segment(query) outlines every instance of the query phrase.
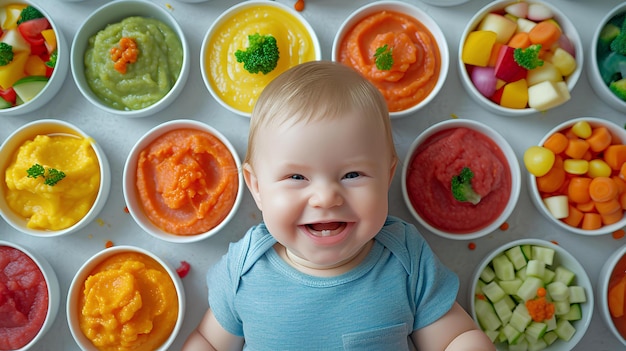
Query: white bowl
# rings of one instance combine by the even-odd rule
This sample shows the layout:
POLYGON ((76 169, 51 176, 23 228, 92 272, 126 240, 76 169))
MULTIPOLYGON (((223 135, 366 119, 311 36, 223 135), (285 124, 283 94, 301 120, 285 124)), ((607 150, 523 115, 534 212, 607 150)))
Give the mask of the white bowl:
MULTIPOLYGON (((467 92, 474 101, 484 108, 499 115, 515 117, 531 115, 542 111, 532 108, 517 109, 500 106, 480 93, 474 85, 462 60, 462 56, 463 48, 469 33, 475 29, 486 15, 491 12, 502 11, 508 5, 518 2, 517 0, 498 0, 489 3, 478 11, 470 20, 463 31, 459 44, 457 62, 461 82, 467 92)), ((565 34, 575 49, 575 57, 577 64, 576 70, 565 79, 568 89, 571 93, 579 79, 583 69, 584 56, 582 43, 576 27, 566 15, 551 3, 538 0, 525 0, 528 4, 537 3, 545 5, 553 12, 554 18, 560 26, 563 34, 565 34)))
POLYGON ((11 134, 0 147, 0 171, 3 176, 0 188, 0 214, 14 229, 35 237, 55 237, 75 233, 93 221, 104 207, 109 195, 111 184, 111 169, 105 153, 98 143, 76 126, 68 122, 54 119, 44 119, 31 122, 21 127, 11 134), (70 135, 91 140, 91 146, 97 156, 100 173, 100 182, 97 196, 91 208, 82 219, 70 227, 59 230, 40 230, 27 227, 27 219, 14 212, 7 203, 5 194, 8 190, 5 181, 4 173, 11 163, 14 155, 25 141, 33 140, 38 135, 53 135, 60 134, 70 135))
POLYGON ((266 75, 258 72, 256 76, 244 71, 242 63, 237 63, 233 53, 248 46, 248 35, 259 33, 265 35, 269 34, 275 36, 279 48, 284 47, 286 41, 291 45, 302 45, 302 47, 293 51, 306 50, 313 51, 314 60, 320 60, 322 55, 319 40, 313 28, 303 16, 291 7, 275 1, 259 0, 250 0, 234 5, 222 13, 213 23, 206 33, 202 42, 200 57, 200 65, 202 78, 206 87, 215 100, 223 107, 231 112, 244 117, 250 117, 253 105, 261 91, 271 79, 298 63, 308 61, 289 54, 291 50, 280 50, 280 57, 277 67, 266 75), (249 109, 233 106, 233 101, 225 101, 225 96, 231 94, 223 90, 230 84, 236 81, 240 81, 245 78, 247 82, 247 87, 242 85, 241 89, 249 88, 255 90, 246 97, 239 97, 239 100, 249 99, 252 105, 249 109), (305 47, 304 40, 290 30, 292 24, 264 11, 268 7, 276 11, 280 11, 303 27, 306 32, 302 37, 309 37, 312 47, 305 47), (237 26, 238 37, 224 39, 227 43, 226 48, 219 50, 220 46, 210 44, 214 38, 227 37, 221 27, 225 26, 237 26), (215 55, 218 60, 228 62, 229 69, 221 69, 208 61, 215 55), (233 17, 243 13, 250 13, 248 19, 236 21, 233 17), (217 86, 213 78, 217 75, 227 75, 227 78, 220 78, 221 88, 217 86), (286 58, 290 60, 287 64, 282 64, 286 58))
POLYGON ((244 191, 244 187, 243 176, 241 170, 241 162, 234 147, 225 136, 212 127, 204 123, 192 120, 173 120, 161 124, 153 128, 144 134, 136 143, 131 150, 124 166, 123 183, 123 190, 124 196, 129 212, 138 225, 145 231, 151 235, 162 240, 177 243, 187 243, 194 242, 205 239, 219 232, 235 215, 240 205, 244 191), (216 226, 205 232, 192 235, 178 235, 167 231, 151 221, 146 214, 136 187, 136 180, 137 166, 140 153, 154 141, 166 133, 179 129, 192 129, 211 134, 221 141, 231 154, 235 162, 237 169, 232 171, 238 172, 237 181, 238 190, 234 202, 227 216, 216 226))
POLYGON ((604 27, 613 17, 626 13, 626 3, 621 3, 609 11, 600 22, 594 33, 593 38, 590 43, 588 71, 590 84, 598 96, 606 103, 613 108, 623 113, 626 113, 626 101, 619 98, 610 90, 600 74, 599 66, 600 64, 598 54, 598 44, 601 32, 604 27))
POLYGON ((33 251, 22 246, 6 241, 0 240, 0 247, 3 246, 9 247, 20 251, 31 259, 36 265, 41 272, 46 283, 48 299, 46 316, 41 327, 37 333, 27 344, 16 350, 17 351, 24 351, 30 349, 41 340, 51 327, 55 320, 59 309, 61 293, 59 283, 57 277, 53 268, 44 257, 33 251))
POLYGON ((420 0, 424 3, 435 6, 439 6, 444 7, 460 5, 470 1, 471 0, 420 0))
POLYGON ((602 319, 614 336, 626 347, 626 336, 619 333, 612 319, 608 304, 608 297, 610 278, 615 269, 617 264, 626 256, 626 245, 622 245, 609 256, 602 267, 597 282, 596 291, 597 301, 596 306, 599 310, 602 319))
POLYGON ((103 5, 90 14, 85 21, 81 24, 74 37, 72 44, 71 66, 73 78, 82 95, 95 106, 109 113, 125 117, 134 118, 152 115, 162 110, 171 104, 181 93, 189 75, 190 63, 190 52, 184 32, 178 23, 169 11, 163 7, 150 1, 142 0, 117 0, 103 5), (156 19, 164 23, 176 33, 181 44, 183 57, 181 69, 177 79, 167 94, 158 101, 144 108, 133 110, 127 109, 123 110, 115 108, 107 104, 92 91, 85 75, 84 54, 88 46, 89 39, 110 24, 116 23, 130 16, 137 16, 156 19))
MULTIPOLYGON (((341 45, 345 38, 355 26, 365 18, 384 11, 390 11, 404 14, 413 18, 425 26, 432 35, 439 50, 440 62, 440 68, 439 73, 436 78, 437 80, 431 91, 422 100, 403 110, 389 112, 392 118, 408 116, 413 114, 431 102, 437 95, 443 86, 445 82, 449 69, 449 63, 450 59, 449 50, 446 39, 441 29, 435 20, 425 11, 414 5, 398 1, 380 1, 362 6, 350 14, 343 22, 340 26, 333 40, 331 58, 335 61, 341 61, 341 45)), ((389 30, 375 30, 376 34, 385 34, 389 30)))
POLYGON ((184 318, 186 303, 184 288, 182 282, 175 269, 155 254, 142 248, 131 246, 116 246, 100 251, 87 260, 78 270, 71 282, 67 295, 66 309, 68 326, 75 341, 82 350, 87 351, 96 351, 98 350, 92 343, 83 333, 80 327, 78 316, 81 312, 79 309, 79 301, 85 282, 95 268, 101 263, 112 256, 123 253, 137 253, 148 257, 157 262, 166 271, 174 286, 178 297, 178 318, 170 335, 156 351, 164 351, 168 350, 180 331, 184 318))
POLYGON ((61 29, 57 23, 58 19, 53 19, 43 8, 32 1, 20 0, 0 0, 0 9, 11 4, 23 4, 30 5, 38 9, 50 23, 55 33, 57 42, 57 61, 53 72, 44 88, 31 100, 23 104, 13 107, 5 109, 0 109, 0 116, 15 116, 30 113, 46 105, 59 91, 65 81, 69 67, 70 53, 65 37, 61 29))
MULTIPOLYGON (((565 230, 572 233, 591 236, 609 234, 626 226, 626 215, 618 222, 593 230, 589 230, 573 227, 560 220, 555 218, 550 212, 542 200, 541 196, 538 189, 535 176, 528 172, 528 189, 531 200, 539 212, 552 223, 565 230)), ((581 117, 566 121, 558 125, 551 130, 539 141, 538 145, 543 145, 550 135, 569 128, 579 121, 587 121, 593 127, 604 126, 610 131, 614 140, 621 141, 622 144, 626 143, 626 130, 619 126, 605 119, 594 117, 581 117)))
MULTIPOLYGON (((591 322, 594 308, 594 296, 592 284, 584 268, 571 253, 560 246, 549 241, 538 239, 520 239, 502 245, 489 253, 476 267, 472 277, 468 295, 470 308, 469 311, 473 319, 479 324, 475 309, 475 305, 476 285, 484 268, 497 256, 501 255, 506 250, 519 245, 531 245, 545 247, 555 250, 553 266, 547 266, 553 270, 557 265, 562 266, 573 272, 576 276, 573 284, 583 287, 586 297, 586 302, 581 303, 582 319, 571 323, 577 331, 569 341, 559 339, 543 350, 549 351, 568 351, 573 350, 586 332, 591 322)), ((498 350, 507 350, 506 344, 496 344, 498 350)))
MULTIPOLYGON (((514 209, 518 200, 521 187, 521 176, 519 164, 514 152, 508 143, 500 134, 490 127, 478 121, 462 119, 450 119, 436 124, 423 131, 413 142, 409 149, 405 158, 401 182, 403 197, 408 208, 417 221, 428 230, 441 237, 458 240, 469 240, 484 236, 499 228, 507 219, 514 209), (482 227, 477 229, 471 229, 455 230, 443 228, 432 223, 428 220, 415 208, 409 195, 409 185, 407 184, 412 161, 418 148, 430 138, 444 131, 452 130, 457 128, 466 128, 476 131, 492 141, 498 146, 507 162, 510 175, 511 190, 505 205, 498 216, 482 227)), ((419 169, 434 169, 434 164, 421 164, 419 169)), ((448 205, 444 211, 452 211, 448 205)), ((444 204, 443 199, 438 199, 439 203, 444 204)), ((447 169, 450 165, 446 164, 442 166, 447 169)), ((452 198, 450 191, 450 201, 457 201, 452 198)))

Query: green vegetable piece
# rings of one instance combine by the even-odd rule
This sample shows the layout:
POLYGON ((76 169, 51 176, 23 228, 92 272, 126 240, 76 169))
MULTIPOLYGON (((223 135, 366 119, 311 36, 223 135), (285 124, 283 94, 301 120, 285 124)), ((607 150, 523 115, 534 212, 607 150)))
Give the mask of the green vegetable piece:
POLYGON ((479 203, 482 197, 474 191, 471 184, 471 180, 474 176, 474 174, 468 167, 464 167, 461 171, 459 175, 453 177, 451 181, 451 188, 454 198, 459 201, 464 202, 469 202, 475 205, 479 203))
POLYGON ((44 178, 44 184, 51 186, 55 185, 66 176, 64 172, 58 170, 53 168, 48 168, 46 173, 46 169, 42 165, 38 164, 34 164, 34 165, 30 167, 27 171, 27 177, 31 178, 35 178, 41 177, 40 176, 44 178))
POLYGON ((251 73, 255 74, 261 72, 264 74, 268 74, 276 68, 280 56, 276 40, 272 35, 261 35, 257 33, 248 36, 249 45, 246 51, 238 50, 234 53, 238 63, 244 63, 244 69, 251 73))
POLYGON ((58 55, 58 51, 56 49, 50 56, 48 61, 46 62, 45 63, 46 66, 53 68, 55 68, 57 60, 58 55))
POLYGON ((4 66, 7 65, 13 60, 14 56, 13 50, 12 46, 6 43, 2 42, 0 44, 0 66, 4 66))
POLYGON ((609 88, 616 96, 625 101, 626 101, 626 77, 623 78, 619 80, 615 81, 614 81, 609 84, 609 88))
POLYGON ((377 48, 374 55, 376 67, 380 70, 390 70, 392 67, 394 62, 393 57, 393 48, 388 47, 388 45, 386 44, 381 47, 377 48))
POLYGON ((542 45, 540 44, 533 44, 526 48, 516 48, 513 54, 515 62, 520 66, 528 70, 536 68, 543 65, 544 61, 539 58, 539 53, 541 49, 542 45))
POLYGON ((30 5, 26 7, 21 11, 20 16, 17 22, 18 25, 23 22, 25 22, 31 20, 40 18, 44 18, 44 15, 38 10, 32 6, 30 6, 30 5))
POLYGON ((626 55, 626 18, 625 18, 621 25, 620 32, 611 42, 610 44, 610 48, 612 51, 617 53, 621 55, 626 55))

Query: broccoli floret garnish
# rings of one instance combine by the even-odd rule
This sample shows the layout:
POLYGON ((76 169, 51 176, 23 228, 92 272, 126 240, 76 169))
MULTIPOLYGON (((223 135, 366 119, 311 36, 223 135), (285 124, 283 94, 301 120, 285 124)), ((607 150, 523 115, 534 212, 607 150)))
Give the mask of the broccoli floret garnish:
POLYGON ((386 44, 378 48, 377 48, 374 55, 376 67, 380 70, 390 70, 392 67, 394 62, 392 52, 393 54, 393 48, 389 48, 387 44, 386 44))
POLYGON ((609 85, 609 89, 619 98, 625 101, 626 101, 626 77, 619 80, 611 82, 609 85))
POLYGON ((51 68, 55 68, 57 60, 58 55, 56 49, 50 56, 48 61, 44 63, 46 64, 45 65, 51 68))
POLYGON ((14 55, 12 48, 12 46, 6 43, 2 42, 0 44, 0 66, 4 66, 9 64, 13 59, 14 55))
POLYGON ((234 53, 238 63, 244 63, 244 69, 251 73, 255 74, 261 72, 267 74, 276 68, 279 58, 279 51, 276 40, 272 35, 261 35, 258 33, 248 36, 249 45, 245 51, 238 50, 234 53))
POLYGON ((470 202, 475 205, 479 203, 482 197, 474 191, 471 184, 471 180, 474 176, 474 173, 468 167, 464 167, 461 171, 459 175, 452 177, 451 184, 451 190, 455 199, 462 202, 470 202))
POLYGON ((626 18, 623 23, 619 34, 611 41, 610 46, 609 46, 612 51, 617 53, 621 55, 626 55, 626 18))
POLYGON ((31 20, 39 18, 44 18, 44 15, 38 10, 32 6, 30 6, 30 5, 26 7, 21 11, 20 16, 17 22, 17 24, 31 20))
POLYGON ((516 48, 513 53, 514 59, 518 65, 529 70, 536 68, 543 65, 543 60, 539 59, 539 53, 541 49, 542 45, 540 44, 533 44, 526 48, 516 48))

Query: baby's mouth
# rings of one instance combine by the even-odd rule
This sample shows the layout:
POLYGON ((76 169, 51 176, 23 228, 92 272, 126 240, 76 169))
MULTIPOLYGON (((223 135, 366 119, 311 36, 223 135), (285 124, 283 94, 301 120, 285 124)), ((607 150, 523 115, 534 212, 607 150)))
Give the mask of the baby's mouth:
POLYGON ((344 230, 346 226, 346 222, 328 222, 326 223, 319 223, 307 224, 306 226, 308 230, 312 235, 322 237, 327 237, 335 235, 340 233, 344 230))

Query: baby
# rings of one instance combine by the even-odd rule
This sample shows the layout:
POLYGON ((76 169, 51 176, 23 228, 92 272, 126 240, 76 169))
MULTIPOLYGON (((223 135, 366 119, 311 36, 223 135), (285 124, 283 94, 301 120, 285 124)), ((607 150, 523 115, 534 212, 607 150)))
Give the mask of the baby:
POLYGON ((459 284, 458 277, 441 263, 414 226, 388 215, 388 192, 398 162, 386 102, 378 90, 352 69, 337 63, 316 61, 294 67, 273 80, 263 91, 252 113, 247 154, 243 168, 246 184, 263 216, 263 223, 251 228, 240 241, 230 245, 228 253, 208 272, 209 308, 199 325, 187 339, 183 350, 412 350, 495 350, 494 345, 456 301, 459 284))

